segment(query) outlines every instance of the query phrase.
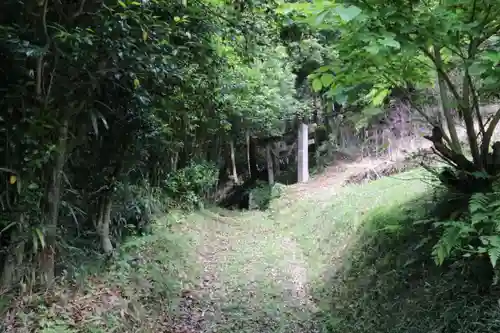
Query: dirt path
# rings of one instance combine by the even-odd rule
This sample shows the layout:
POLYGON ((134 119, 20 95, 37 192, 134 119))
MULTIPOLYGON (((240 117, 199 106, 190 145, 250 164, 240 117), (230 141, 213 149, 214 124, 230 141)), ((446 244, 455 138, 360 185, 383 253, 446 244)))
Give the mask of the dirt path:
MULTIPOLYGON (((341 187, 350 176, 367 170, 387 161, 380 159, 366 159, 353 163, 346 163, 329 169, 312 179, 306 184, 297 184, 287 187, 282 197, 267 211, 231 212, 227 211, 207 212, 194 223, 197 242, 198 259, 203 271, 197 291, 198 299, 195 306, 191 305, 188 311, 195 311, 187 317, 196 317, 189 332, 218 333, 240 332, 257 333, 310 333, 322 331, 315 318, 320 306, 314 299, 312 288, 334 270, 335 262, 340 263, 345 252, 349 247, 352 230, 342 232, 347 228, 353 228, 358 222, 357 212, 366 209, 366 203, 355 202, 343 203, 344 195, 337 194, 346 189, 341 187), (353 225, 346 225, 345 213, 350 216, 346 219, 353 225), (330 243, 325 250, 326 243, 330 243)), ((378 199, 378 194, 373 194, 375 203, 378 199)))
POLYGON ((312 319, 318 310, 318 306, 313 300, 310 292, 311 284, 309 259, 293 230, 303 222, 304 215, 293 213, 295 209, 302 210, 303 206, 297 205, 297 200, 309 206, 311 200, 325 206, 340 188, 343 182, 352 174, 365 170, 369 165, 368 161, 333 168, 313 179, 307 184, 298 184, 287 188, 284 198, 279 200, 280 207, 276 207, 270 212, 236 212, 212 213, 208 212, 197 222, 198 258, 204 272, 197 290, 198 302, 193 308, 192 300, 188 310, 196 313, 187 316, 192 323, 190 332, 247 332, 252 333, 281 332, 285 333, 316 332, 320 329, 315 326, 312 319))
MULTIPOLYGON (((258 212, 211 214, 198 221, 195 232, 198 236, 198 259, 202 272, 195 303, 190 295, 187 307, 189 332, 222 332, 275 333, 316 332, 320 330, 314 319, 319 305, 312 299, 311 282, 336 269, 331 266, 340 261, 349 246, 353 230, 345 231, 345 214, 353 225, 358 223, 357 211, 365 211, 367 206, 380 200, 377 194, 369 201, 364 203, 356 202, 346 205, 337 194, 342 190, 342 186, 349 177, 388 162, 388 158, 380 159, 370 158, 358 161, 341 163, 310 179, 308 183, 289 186, 280 200, 273 204, 269 212, 258 212), (327 241, 334 243, 326 251, 322 248, 327 241)), ((422 139, 400 148, 406 153, 429 147, 430 143, 422 139)))
POLYGON ((271 221, 262 216, 250 214, 236 220, 227 219, 228 224, 223 224, 219 221, 205 220, 198 250, 200 263, 203 268, 202 282, 199 287, 200 303, 195 315, 191 315, 192 332, 281 332, 286 326, 286 332, 303 332, 297 327, 291 328, 286 318, 301 308, 313 309, 314 305, 308 297, 307 264, 302 251, 291 235, 280 235, 272 230, 271 221), (252 220, 265 222, 261 225, 252 223, 252 220))

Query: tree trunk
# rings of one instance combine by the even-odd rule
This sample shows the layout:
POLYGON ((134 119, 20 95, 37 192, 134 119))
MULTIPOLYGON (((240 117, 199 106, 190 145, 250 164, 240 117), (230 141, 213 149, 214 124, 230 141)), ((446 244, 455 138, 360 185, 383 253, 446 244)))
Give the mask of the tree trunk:
POLYGON ((173 156, 171 158, 171 170, 172 172, 176 172, 178 168, 179 160, 179 154, 178 152, 174 152, 173 156))
POLYGON ((110 193, 105 193, 100 199, 99 210, 98 217, 96 225, 97 232, 100 238, 101 245, 104 253, 109 255, 113 250, 113 246, 110 237, 111 212, 112 206, 112 201, 110 193))
MULTIPOLYGON (((4 262, 2 273, 1 282, 1 286, 2 290, 8 290, 13 287, 15 283, 20 282, 20 277, 17 270, 21 269, 23 263, 25 247, 25 242, 20 238, 18 233, 14 232, 12 235, 12 239, 11 244, 15 244, 6 255, 4 262)), ((23 215, 21 214, 20 223, 24 223, 23 215)))
POLYGON ((482 165, 482 160, 480 155, 479 148, 477 140, 477 135, 475 130, 473 113, 474 111, 470 103, 470 89, 468 77, 468 70, 466 69, 464 74, 463 83, 463 87, 462 94, 463 98, 460 104, 461 105, 461 109, 466 127, 467 134, 473 160, 478 169, 481 169, 482 165))
MULTIPOLYGON (((443 113, 446 120, 448 130, 450 135, 451 145, 451 149, 457 153, 462 153, 460 143, 457 132, 454 122, 450 106, 449 97, 448 97, 446 85, 441 73, 438 69, 437 73, 438 79, 438 83, 442 108, 443 113)), ((440 48, 434 46, 434 52, 437 65, 442 67, 442 60, 440 52, 440 48)))
POLYGON ((246 135, 247 157, 247 161, 249 177, 251 178, 252 176, 251 157, 251 149, 250 144, 251 146, 250 139, 250 135, 248 131, 247 130, 246 135))
POLYGON ((273 162, 271 142, 268 142, 266 146, 266 158, 267 162, 268 178, 269 185, 273 186, 275 181, 274 178, 274 173, 273 162))
MULTIPOLYGON (((489 124, 484 136, 481 149, 482 153, 482 156, 484 160, 483 162, 486 166, 488 163, 488 156, 489 148, 494 131, 498 124, 500 120, 500 108, 499 108, 494 115, 492 119, 489 124)), ((498 169, 496 168, 500 166, 500 164, 498 165, 492 166, 492 169, 498 169)))
POLYGON ((321 104, 318 104, 318 100, 317 96, 314 96, 314 112, 313 117, 315 126, 313 135, 316 149, 315 150, 314 154, 316 165, 320 165, 320 158, 319 149, 320 145, 318 131, 320 120, 320 116, 321 104))
POLYGON ((257 147, 256 140, 250 137, 249 142, 250 140, 249 147, 249 166, 251 177, 255 178, 258 177, 257 158, 257 147))
POLYGON ((69 126, 69 119, 64 119, 59 132, 59 140, 55 163, 52 173, 51 181, 48 193, 48 217, 46 226, 45 243, 45 248, 43 252, 41 265, 43 277, 46 286, 50 286, 54 280, 55 258, 56 241, 61 193, 62 175, 65 163, 69 126))
POLYGON ((230 138, 229 141, 230 151, 231 165, 231 169, 233 180, 235 183, 239 183, 236 165, 235 156, 235 151, 234 142, 232 138, 230 138))

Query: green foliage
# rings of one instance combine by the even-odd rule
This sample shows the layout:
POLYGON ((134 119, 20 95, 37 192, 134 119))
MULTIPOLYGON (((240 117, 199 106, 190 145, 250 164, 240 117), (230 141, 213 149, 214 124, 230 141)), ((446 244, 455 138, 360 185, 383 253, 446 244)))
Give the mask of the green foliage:
POLYGON ((129 230, 140 234, 150 230, 151 225, 158 216, 167 213, 166 208, 166 197, 164 191, 160 188, 151 187, 147 181, 142 181, 141 184, 134 185, 126 184, 119 184, 116 195, 116 204, 113 211, 113 233, 116 237, 117 241, 121 241, 123 236, 128 234, 123 230, 129 230))
POLYGON ((333 51, 335 56, 331 63, 325 64, 310 76, 314 91, 325 90, 328 96, 341 104, 347 103, 351 104, 356 103, 378 105, 387 94, 391 87, 401 85, 406 82, 414 82, 429 81, 429 70, 421 65, 416 53, 402 49, 395 33, 388 31, 384 31, 383 25, 375 13, 362 12, 361 8, 354 6, 349 6, 326 1, 312 4, 287 4, 283 6, 287 11, 291 9, 307 15, 303 20, 318 29, 335 31, 339 37, 333 51))
MULTIPOLYGON (((0 204, 5 212, 0 219, 1 241, 7 263, 20 262, 1 269, 6 289, 26 278, 37 285, 46 277, 51 280, 57 260, 66 260, 61 256, 43 256, 39 253, 62 247, 65 253, 92 250, 100 243, 105 252, 111 251, 108 239, 117 247, 131 225, 146 227, 158 213, 166 211, 172 202, 188 208, 199 206, 217 184, 218 172, 224 165, 229 140, 236 143, 248 133, 254 136, 281 135, 296 113, 309 110, 296 91, 294 70, 303 59, 290 59, 287 47, 280 39, 281 17, 275 11, 275 1, 254 1, 240 5, 220 1, 196 2, 169 0, 139 2, 135 1, 82 2, 78 4, 9 0, 1 4, 0 37, 4 42, 0 47, 1 68, 5 78, 0 85, 2 92, 0 126, 0 204), (43 273, 33 267, 45 267, 43 273), (8 181, 15 175, 17 182, 8 181)), ((244 151, 236 151, 238 161, 246 158, 244 151)))
POLYGON ((223 54, 229 57, 234 70, 223 80, 220 98, 223 104, 228 108, 230 124, 236 129, 247 128, 255 135, 278 135, 283 133, 284 121, 292 119, 296 114, 300 102, 295 99, 295 76, 292 72, 292 64, 287 61, 287 52, 281 45, 261 52, 258 58, 248 65, 244 64, 243 59, 239 58, 230 47, 226 47, 223 54))
MULTIPOLYGON (((404 1, 396 1, 389 4, 379 0, 360 1, 354 0, 344 4, 328 1, 285 3, 281 4, 281 10, 289 14, 294 21, 307 24, 319 31, 327 31, 336 35, 336 43, 332 47, 335 56, 309 76, 314 91, 321 92, 338 103, 358 106, 353 112, 363 110, 362 117, 369 119, 371 114, 365 115, 365 111, 381 104, 393 88, 413 86, 431 88, 439 78, 440 94, 446 118, 451 118, 451 108, 455 108, 463 118, 467 131, 467 140, 471 151, 472 163, 464 162, 463 155, 453 157, 453 162, 462 170, 487 168, 486 161, 492 134, 500 118, 500 109, 494 122, 489 122, 478 112, 481 107, 479 101, 498 96, 498 51, 498 33, 500 29, 496 18, 500 13, 500 5, 485 1, 465 0, 438 2, 415 1, 410 5, 404 1), (481 125, 479 131, 474 128, 475 121, 481 125), (482 142, 478 143, 477 136, 482 136, 482 142), (459 76, 456 81, 453 76, 459 76)), ((461 150, 454 123, 448 120, 449 146, 439 152, 446 154, 446 150, 461 150)), ((435 125, 436 121, 431 118, 427 120, 435 125)), ((406 95, 413 98, 407 90, 406 95)), ((492 169, 500 168, 496 164, 492 169)))
POLYGON ((479 280, 486 266, 476 266, 478 262, 457 262, 444 269, 429 260, 429 254, 432 249, 432 238, 429 234, 429 225, 422 220, 431 217, 437 203, 442 203, 441 193, 435 198, 431 192, 410 200, 402 205, 386 206, 364 215, 362 223, 365 227, 342 260, 342 271, 334 275, 322 291, 335 311, 326 306, 322 316, 329 327, 329 332, 345 332, 362 333, 377 332, 400 333, 406 332, 425 333, 432 331, 471 333, 476 332, 493 333, 499 329, 499 321, 497 287, 490 285, 491 281, 479 280))
POLYGON ((206 197, 216 184, 218 180, 218 169, 213 163, 193 163, 188 166, 178 170, 169 175, 165 181, 165 190, 168 196, 176 202, 180 203, 184 207, 188 208, 197 207, 202 204, 204 198, 206 197))
POLYGON ((495 184, 493 193, 474 193, 469 200, 468 213, 459 220, 441 221, 433 223, 434 228, 438 229, 441 235, 433 250, 433 255, 437 264, 441 265, 448 258, 459 253, 465 257, 488 255, 492 266, 496 266, 500 253, 500 189, 499 184, 495 184))
POLYGON ((283 190, 282 185, 278 183, 271 186, 265 182, 259 182, 255 188, 250 191, 250 209, 257 209, 264 210, 268 209, 272 201, 281 197, 283 190))

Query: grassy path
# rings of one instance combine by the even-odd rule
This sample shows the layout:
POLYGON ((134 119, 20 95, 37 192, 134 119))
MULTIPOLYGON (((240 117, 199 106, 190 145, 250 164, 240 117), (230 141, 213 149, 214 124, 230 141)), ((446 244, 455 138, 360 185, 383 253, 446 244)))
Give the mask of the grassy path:
POLYGON ((420 248, 425 235, 412 227, 422 203, 413 201, 428 189, 419 170, 384 178, 364 185, 340 187, 346 177, 368 166, 353 165, 319 176, 307 184, 288 187, 282 197, 266 212, 238 212, 214 209, 188 214, 172 212, 157 222, 153 235, 130 239, 122 245, 119 257, 109 265, 86 265, 75 269, 75 279, 61 282, 53 291, 19 297, 3 312, 4 318, 0 331, 12 333, 106 333, 110 332, 141 333, 171 332, 176 333, 409 333, 491 333, 500 331, 499 286, 486 295, 478 287, 476 280, 465 277, 461 268, 446 270, 436 267, 430 258, 430 248, 420 248), (381 228, 393 231, 389 233, 375 232, 381 228))
MULTIPOLYGON (((365 215, 380 207, 403 202, 425 190, 426 185, 417 179, 405 180, 387 178, 365 185, 342 188, 338 186, 351 173, 357 171, 352 168, 339 172, 333 180, 332 175, 313 180, 307 186, 308 191, 304 192, 304 184, 289 188, 284 196, 269 212, 249 212, 209 211, 194 215, 189 222, 190 229, 196 244, 199 264, 203 269, 199 291, 202 317, 193 331, 202 332, 323 332, 326 323, 317 316, 329 302, 328 295, 322 293, 326 282, 331 275, 345 267, 344 259, 356 244, 356 235, 365 215)), ((405 178, 412 178, 410 172, 405 178)))

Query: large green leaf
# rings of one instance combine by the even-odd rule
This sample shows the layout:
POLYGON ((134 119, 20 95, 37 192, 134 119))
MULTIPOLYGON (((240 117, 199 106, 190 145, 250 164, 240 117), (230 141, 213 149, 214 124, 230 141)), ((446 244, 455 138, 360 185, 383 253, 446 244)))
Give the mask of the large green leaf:
POLYGON ((330 74, 331 73, 326 73, 321 76, 321 82, 323 86, 324 87, 328 87, 333 83, 334 79, 334 75, 330 74))
POLYGON ((487 67, 481 62, 474 62, 473 64, 469 66, 468 70, 470 75, 475 76, 479 76, 486 72, 487 71, 487 67))
POLYGON ((315 92, 318 92, 322 90, 323 86, 323 84, 320 78, 314 78, 312 82, 312 87, 315 92))
POLYGON ((379 40, 379 43, 382 45, 397 49, 401 48, 400 47, 400 43, 393 38, 389 37, 384 37, 384 38, 379 40))
POLYGON ((361 9, 355 6, 352 6, 346 7, 342 5, 338 5, 335 9, 335 11, 340 17, 344 22, 348 22, 354 19, 355 18, 361 13, 361 9))

